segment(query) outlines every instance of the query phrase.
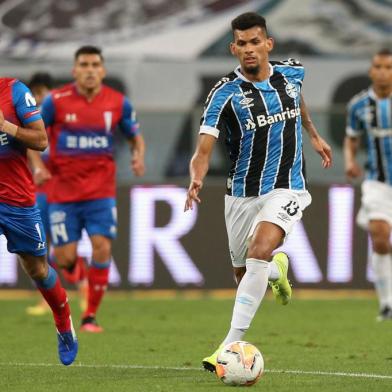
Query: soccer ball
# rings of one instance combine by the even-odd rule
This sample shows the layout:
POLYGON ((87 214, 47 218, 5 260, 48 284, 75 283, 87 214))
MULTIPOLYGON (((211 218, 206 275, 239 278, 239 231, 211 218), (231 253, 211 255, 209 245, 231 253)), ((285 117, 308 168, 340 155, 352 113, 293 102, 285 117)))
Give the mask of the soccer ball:
POLYGON ((236 341, 225 346, 219 353, 217 358, 216 373, 219 379, 228 385, 239 386, 249 386, 255 384, 261 376, 264 369, 264 362, 261 352, 253 345, 244 341, 236 341))

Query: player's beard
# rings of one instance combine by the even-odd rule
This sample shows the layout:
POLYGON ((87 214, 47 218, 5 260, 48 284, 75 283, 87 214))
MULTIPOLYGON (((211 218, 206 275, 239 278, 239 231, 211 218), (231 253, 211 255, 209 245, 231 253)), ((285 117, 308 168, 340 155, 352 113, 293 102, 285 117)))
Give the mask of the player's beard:
POLYGON ((253 75, 257 75, 259 73, 260 69, 260 65, 256 65, 254 66, 244 66, 244 71, 249 74, 253 75))

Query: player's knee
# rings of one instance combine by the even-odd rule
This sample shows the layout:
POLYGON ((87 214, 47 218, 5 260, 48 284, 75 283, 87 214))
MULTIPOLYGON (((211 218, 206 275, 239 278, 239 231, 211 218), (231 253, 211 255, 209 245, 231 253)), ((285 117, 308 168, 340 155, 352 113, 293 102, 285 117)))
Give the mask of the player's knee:
POLYGON ((70 268, 75 264, 76 260, 76 255, 70 255, 66 254, 56 255, 55 253, 55 257, 56 263, 60 268, 66 268, 64 269, 70 268))
POLYGON ((378 236, 372 239, 373 251, 379 254, 386 254, 390 252, 391 248, 390 244, 389 239, 388 237, 378 236))
POLYGON ((107 261, 111 256, 111 242, 108 240, 103 240, 101 241, 96 241, 93 245, 93 259, 97 261, 101 260, 103 261, 107 261))
POLYGON ((24 266, 27 273, 29 275, 31 279, 36 280, 42 280, 46 278, 47 274, 47 270, 46 266, 42 263, 36 263, 32 264, 30 263, 24 266))
POLYGON ((270 260, 272 253, 273 250, 269 244, 265 243, 257 243, 251 242, 248 249, 248 258, 252 258, 260 260, 270 260))

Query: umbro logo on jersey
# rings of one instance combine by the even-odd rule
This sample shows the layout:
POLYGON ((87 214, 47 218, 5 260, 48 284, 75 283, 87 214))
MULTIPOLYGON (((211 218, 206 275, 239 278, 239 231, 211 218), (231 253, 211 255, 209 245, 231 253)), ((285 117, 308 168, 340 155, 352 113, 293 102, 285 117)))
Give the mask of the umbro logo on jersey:
POLYGON ((252 98, 243 98, 239 103, 241 104, 243 108, 249 108, 255 105, 252 102, 255 100, 252 98))
POLYGON ((65 116, 65 122, 75 122, 77 121, 77 117, 75 113, 67 113, 65 116))

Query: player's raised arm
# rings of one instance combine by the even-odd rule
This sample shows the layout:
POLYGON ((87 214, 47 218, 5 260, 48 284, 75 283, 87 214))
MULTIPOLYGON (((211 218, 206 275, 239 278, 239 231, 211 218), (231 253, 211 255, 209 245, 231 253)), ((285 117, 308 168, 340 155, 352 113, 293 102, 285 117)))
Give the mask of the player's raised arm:
POLYGON ((331 148, 325 140, 320 136, 315 127, 312 121, 309 113, 307 109, 303 95, 301 93, 301 97, 300 108, 301 112, 302 124, 309 136, 312 145, 315 151, 321 156, 322 160, 322 164, 324 168, 329 168, 332 164, 332 152, 331 148))
POLYGON ((209 165, 209 161, 216 141, 216 137, 209 134, 200 134, 197 147, 195 152, 191 160, 190 165, 190 183, 187 194, 184 211, 186 211, 193 208, 193 201, 200 203, 201 201, 198 195, 202 187, 204 178, 207 173, 209 165))

